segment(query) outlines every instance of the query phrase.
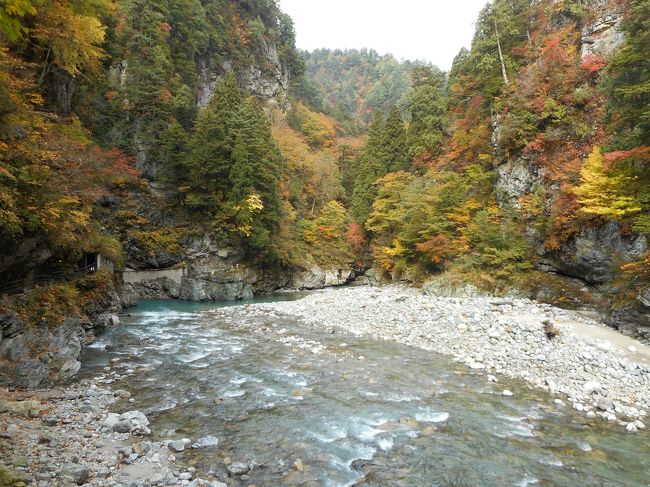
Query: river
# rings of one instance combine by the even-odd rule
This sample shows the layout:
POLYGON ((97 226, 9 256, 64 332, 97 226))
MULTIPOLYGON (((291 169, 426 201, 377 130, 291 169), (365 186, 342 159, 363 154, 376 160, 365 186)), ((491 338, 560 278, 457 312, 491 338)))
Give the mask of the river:
MULTIPOLYGON (((244 311, 246 303, 189 303, 170 301, 142 301, 118 327, 113 327, 85 353, 82 377, 97 377, 110 359, 119 358, 121 367, 133 369, 133 374, 111 386, 128 389, 133 395, 133 407, 148 415, 155 439, 215 436, 220 439, 219 450, 209 452, 188 451, 177 455, 180 463, 193 466, 204 476, 223 475, 229 462, 243 462, 254 466, 245 479, 229 478, 229 485, 277 486, 282 485, 331 486, 358 485, 379 486, 650 486, 650 444, 647 433, 633 434, 599 420, 592 421, 553 401, 557 397, 531 388, 521 381, 501 378, 498 384, 487 382, 485 373, 473 370, 444 356, 395 343, 360 338, 332 330, 315 330, 287 317, 271 314, 261 322, 251 322, 244 311), (225 320, 209 310, 232 305, 241 307, 225 320), (503 396, 504 388, 514 395, 503 396)), ((301 296, 288 294, 265 299, 295 299, 301 296)))

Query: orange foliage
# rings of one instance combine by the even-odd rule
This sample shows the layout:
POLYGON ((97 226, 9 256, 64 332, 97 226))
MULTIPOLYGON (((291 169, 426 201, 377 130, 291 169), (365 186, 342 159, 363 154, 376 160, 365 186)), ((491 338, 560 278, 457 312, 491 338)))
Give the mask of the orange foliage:
POLYGON ((434 264, 439 264, 457 254, 457 247, 453 239, 448 236, 443 234, 439 234, 422 243, 416 243, 416 250, 427 255, 434 264))

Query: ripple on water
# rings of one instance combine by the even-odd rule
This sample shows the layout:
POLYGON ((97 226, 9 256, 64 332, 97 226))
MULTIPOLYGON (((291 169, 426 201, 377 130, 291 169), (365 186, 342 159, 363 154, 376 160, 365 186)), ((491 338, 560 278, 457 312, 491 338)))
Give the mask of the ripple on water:
POLYGON ((450 416, 448 412, 442 412, 434 411, 428 407, 426 408, 420 408, 421 412, 415 414, 415 419, 419 421, 425 422, 436 423, 444 422, 448 420, 450 416))
POLYGON ((391 393, 386 395, 383 399, 387 401, 400 403, 403 402, 407 402, 420 401, 421 397, 416 395, 410 394, 405 394, 391 393))

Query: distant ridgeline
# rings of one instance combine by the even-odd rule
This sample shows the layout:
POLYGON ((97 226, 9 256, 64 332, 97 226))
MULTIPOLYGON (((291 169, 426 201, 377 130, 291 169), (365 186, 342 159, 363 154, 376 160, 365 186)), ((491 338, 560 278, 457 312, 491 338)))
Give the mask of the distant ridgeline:
MULTIPOLYGON (((368 270, 418 282, 440 273, 453 282, 471 281, 492 292, 505 292, 511 287, 530 289, 541 299, 564 299, 573 295, 544 272, 576 277, 589 284, 609 285, 618 306, 647 314, 650 301, 647 235, 650 231, 650 0, 495 0, 480 12, 471 49, 459 52, 449 73, 420 62, 398 62, 394 57, 367 50, 296 52, 292 21, 271 0, 95 0, 91 1, 9 0, 0 7, 1 56, 0 81, 0 274, 15 279, 29 272, 76 270, 84 253, 98 253, 120 265, 136 269, 182 267, 206 249, 234 248, 244 262, 270 269, 296 267, 368 270)), ((589 293, 578 283, 574 299, 589 299, 589 293)))

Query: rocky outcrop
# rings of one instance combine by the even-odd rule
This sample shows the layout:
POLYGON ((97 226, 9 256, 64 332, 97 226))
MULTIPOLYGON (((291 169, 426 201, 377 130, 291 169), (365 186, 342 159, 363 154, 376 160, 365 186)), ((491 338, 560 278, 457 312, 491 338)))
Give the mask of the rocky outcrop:
POLYGON ((543 267, 548 270, 579 278, 594 284, 601 284, 611 280, 616 270, 621 264, 641 259, 648 251, 648 242, 643 235, 636 234, 624 235, 618 223, 611 221, 599 227, 583 230, 580 234, 566 242, 560 249, 544 256, 542 260, 543 267))
POLYGON ((218 246, 208 235, 184 243, 185 252, 181 259, 187 264, 183 269, 160 269, 131 272, 124 272, 124 285, 122 291, 122 300, 126 305, 139 298, 156 299, 178 299, 192 301, 227 301, 251 298, 255 295, 269 293, 281 288, 304 289, 316 289, 347 284, 354 278, 354 272, 350 267, 336 266, 325 267, 314 263, 306 263, 299 267, 267 266, 250 262, 242 252, 232 248, 218 246))
POLYGON ((320 289, 326 287, 338 286, 346 284, 354 278, 354 272, 350 269, 324 269, 317 265, 312 267, 294 270, 291 277, 290 287, 297 289, 320 289))
POLYGON ((119 324, 119 319, 115 313, 121 308, 119 297, 116 293, 112 292, 88 308, 89 318, 68 318, 58 326, 29 326, 13 314, 0 315, 0 383, 26 389, 45 388, 67 383, 74 378, 81 366, 80 357, 84 347, 91 343, 109 326, 119 324))
POLYGON ((614 2, 603 0, 593 0, 590 2, 592 11, 595 12, 595 17, 583 27, 581 34, 581 55, 584 60, 591 56, 599 56, 608 57, 621 45, 624 40, 624 34, 620 29, 620 25, 622 18, 622 13, 619 6, 614 2))
POLYGON ((533 192, 543 184, 544 178, 543 170, 531 160, 525 156, 521 156, 513 160, 507 160, 496 168, 497 177, 496 184, 497 197, 500 204, 516 207, 520 205, 519 199, 522 195, 533 192))
MULTIPOLYGON (((281 61, 275 44, 267 42, 263 37, 259 42, 260 61, 234 73, 240 86, 246 91, 265 101, 269 107, 277 107, 284 109, 287 103, 287 92, 289 84, 289 72, 281 61)), ((233 63, 228 60, 216 65, 214 58, 205 58, 199 61, 199 81, 197 93, 197 102, 199 107, 206 107, 211 98, 217 81, 224 73, 233 72, 233 63)))
POLYGON ((12 385, 24 389, 44 388, 66 383, 73 379, 81 367, 80 357, 84 346, 92 343, 107 326, 120 322, 115 314, 106 313, 89 320, 74 318, 68 318, 59 326, 55 328, 40 327, 36 329, 27 327, 13 315, 0 316, 0 326, 2 330, 0 344, 0 383, 12 385))

